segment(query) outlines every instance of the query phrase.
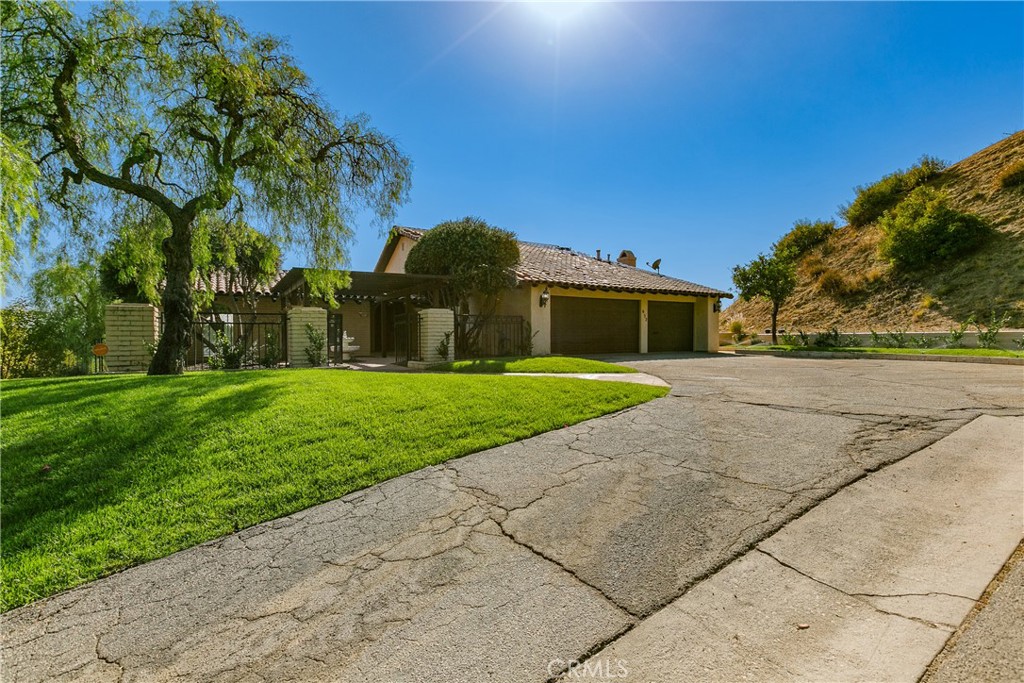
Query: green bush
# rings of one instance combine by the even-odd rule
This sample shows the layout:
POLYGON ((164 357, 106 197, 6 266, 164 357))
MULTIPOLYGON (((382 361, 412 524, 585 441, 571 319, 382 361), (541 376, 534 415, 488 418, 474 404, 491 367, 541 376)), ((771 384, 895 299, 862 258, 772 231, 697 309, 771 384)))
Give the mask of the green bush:
POLYGON ((987 325, 975 322, 975 326, 978 331, 977 339, 979 347, 985 349, 992 349, 999 348, 998 339, 998 335, 1002 328, 1009 322, 1010 318, 1009 314, 1005 313, 1001 316, 997 315, 994 310, 991 314, 989 323, 987 325))
POLYGON ((309 364, 314 367, 319 367, 325 365, 327 360, 325 351, 326 343, 326 335, 324 331, 314 327, 312 324, 306 323, 306 330, 308 345, 304 350, 309 364))
POLYGON ((793 228, 775 244, 775 253, 790 258, 798 258, 814 247, 826 241, 836 229, 835 221, 817 221, 801 220, 795 222, 793 228))
POLYGON ((1024 159, 1015 163, 1010 164, 1001 171, 998 177, 999 186, 1004 189, 1024 187, 1024 159))
POLYGON ((840 214, 852 227, 862 227, 879 219, 884 213, 897 205, 909 193, 940 174, 946 167, 946 163, 933 157, 923 156, 916 165, 906 170, 900 170, 884 177, 872 185, 856 187, 857 195, 853 202, 840 208, 840 214))
POLYGON ((983 219, 976 215, 958 211, 950 207, 945 193, 926 187, 916 188, 904 201, 886 213, 879 222, 883 237, 879 245, 879 254, 898 267, 914 269, 969 252, 982 244, 989 235, 990 229, 983 219))

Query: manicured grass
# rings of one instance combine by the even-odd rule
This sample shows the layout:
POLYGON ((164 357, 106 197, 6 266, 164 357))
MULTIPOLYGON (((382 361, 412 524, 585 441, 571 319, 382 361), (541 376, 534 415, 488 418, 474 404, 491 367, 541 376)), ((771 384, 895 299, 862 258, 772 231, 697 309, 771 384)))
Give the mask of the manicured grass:
POLYGON ((544 373, 548 374, 563 373, 636 373, 635 369, 615 364, 590 359, 560 356, 543 356, 539 357, 504 357, 485 359, 464 360, 439 364, 431 367, 431 371, 466 373, 544 373))
POLYGON ((561 427, 662 396, 665 389, 631 384, 554 378, 379 374, 324 370, 282 371, 208 372, 176 377, 115 376, 5 381, 0 386, 3 413, 2 508, 2 610, 6 610, 136 564, 323 502, 424 466, 561 427))
POLYGON ((873 353, 932 355, 997 357, 1011 357, 1024 358, 1024 352, 1001 349, 959 348, 954 349, 938 348, 925 349, 917 348, 858 347, 824 347, 802 346, 770 345, 762 345, 727 347, 731 349, 741 349, 745 351, 781 351, 826 352, 873 353))

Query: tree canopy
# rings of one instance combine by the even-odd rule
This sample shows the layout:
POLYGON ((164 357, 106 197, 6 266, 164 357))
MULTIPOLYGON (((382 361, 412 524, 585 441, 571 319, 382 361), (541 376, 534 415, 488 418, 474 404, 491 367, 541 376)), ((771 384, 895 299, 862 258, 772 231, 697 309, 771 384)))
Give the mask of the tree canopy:
POLYGON ((211 252, 212 226, 241 218, 281 248, 296 247, 307 253, 312 268, 307 279, 314 292, 330 297, 345 277, 334 269, 344 266, 354 211, 367 210, 383 225, 408 195, 411 165, 393 140, 371 127, 365 114, 340 119, 314 87, 279 38, 251 33, 210 3, 172 4, 168 10, 140 18, 133 6, 117 3, 92 6, 87 13, 73 13, 67 5, 46 2, 0 4, 3 38, 2 130, 33 160, 39 172, 37 187, 50 225, 60 222, 69 241, 96 243, 115 234, 127 244, 159 244, 164 285, 161 296, 165 326, 150 373, 181 372, 195 310, 194 288, 197 271, 211 252))
POLYGON ((472 294, 493 298, 514 285, 513 269, 520 263, 519 247, 514 233, 489 225, 480 218, 466 217, 461 219, 443 222, 427 232, 410 251, 405 266, 407 273, 449 276, 450 306, 457 310, 465 309, 472 294))
POLYGON ((732 279, 738 289, 741 300, 748 300, 758 297, 765 299, 772 304, 771 322, 772 342, 777 344, 777 319, 779 309, 794 291, 797 283, 795 266, 792 260, 783 255, 776 254, 771 256, 760 254, 745 266, 734 266, 732 279))

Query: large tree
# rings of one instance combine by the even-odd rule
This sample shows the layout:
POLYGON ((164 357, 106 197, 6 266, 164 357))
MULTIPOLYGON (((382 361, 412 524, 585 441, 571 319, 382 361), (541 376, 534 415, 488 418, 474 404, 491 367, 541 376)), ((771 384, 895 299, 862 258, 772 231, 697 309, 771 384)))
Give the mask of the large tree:
POLYGON ((240 215, 282 247, 304 247, 315 270, 306 278, 314 292, 330 298, 346 276, 332 269, 344 266, 352 210, 369 209, 383 224, 407 197, 411 165, 392 139, 369 127, 365 115, 339 120, 278 38, 252 35, 210 3, 180 4, 142 20, 132 6, 119 3, 94 6, 83 15, 62 4, 49 3, 2 3, 2 132, 29 151, 39 169, 41 195, 73 239, 93 240, 104 224, 121 225, 121 238, 149 240, 155 230, 160 235, 164 281, 161 298, 165 328, 150 367, 151 375, 182 372, 195 310, 196 259, 209 252, 211 221, 228 222, 240 215))
POLYGON ((439 304, 453 309, 456 314, 470 312, 470 299, 476 299, 478 315, 456 340, 457 353, 462 354, 474 347, 485 324, 494 314, 501 294, 515 285, 514 268, 520 263, 520 253, 516 236, 511 232, 497 228, 478 218, 466 217, 461 219, 443 222, 427 232, 410 251, 405 264, 405 272, 448 276, 447 286, 441 291, 442 299, 439 304))
POLYGON ((738 289, 741 300, 749 300, 756 297, 766 299, 772 305, 771 320, 772 343, 777 344, 777 322, 779 309, 792 294, 797 282, 794 262, 784 254, 775 254, 771 256, 760 254, 746 266, 735 266, 733 270, 733 281, 738 289))

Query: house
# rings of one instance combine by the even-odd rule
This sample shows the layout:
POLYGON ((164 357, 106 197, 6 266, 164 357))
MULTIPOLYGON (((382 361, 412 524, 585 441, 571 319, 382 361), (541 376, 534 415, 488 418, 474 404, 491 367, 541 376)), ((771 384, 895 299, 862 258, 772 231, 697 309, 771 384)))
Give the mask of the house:
MULTIPOLYGON (((694 351, 718 351, 718 318, 721 298, 732 298, 731 293, 637 268, 635 254, 624 249, 613 262, 610 256, 582 254, 567 247, 520 241, 521 262, 515 271, 516 286, 502 297, 497 310, 498 315, 523 317, 535 335, 533 349, 534 354, 573 354, 642 353, 694 351)), ((392 230, 375 267, 377 273, 404 273, 408 253, 426 231, 407 227, 397 227, 392 230)))
MULTIPOLYGON (((563 354, 568 355, 708 351, 718 350, 718 318, 721 298, 732 298, 727 292, 638 268, 633 253, 624 249, 614 262, 609 255, 587 255, 562 246, 519 242, 521 261, 514 273, 515 286, 500 297, 493 323, 474 348, 477 355, 563 354)), ((218 337, 246 344, 249 364, 284 361, 294 365, 304 365, 308 323, 324 332, 328 360, 343 361, 347 349, 358 346, 357 356, 392 356, 399 360, 435 360, 437 343, 450 330, 457 341, 466 321, 446 310, 429 308, 435 293, 445 286, 445 277, 404 273, 406 257, 426 231, 400 226, 392 229, 373 272, 350 271, 350 287, 337 291, 334 305, 311 295, 302 267, 279 272, 269 283, 259 285, 249 292, 221 272, 196 286, 213 294, 213 308, 197 320, 185 365, 202 368, 216 351, 218 337)), ((147 304, 115 304, 107 309, 108 366, 115 370, 143 369, 148 363, 147 351, 159 334, 159 311, 147 304)))

